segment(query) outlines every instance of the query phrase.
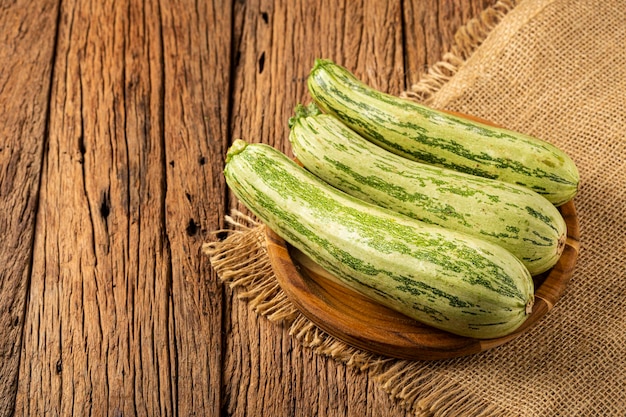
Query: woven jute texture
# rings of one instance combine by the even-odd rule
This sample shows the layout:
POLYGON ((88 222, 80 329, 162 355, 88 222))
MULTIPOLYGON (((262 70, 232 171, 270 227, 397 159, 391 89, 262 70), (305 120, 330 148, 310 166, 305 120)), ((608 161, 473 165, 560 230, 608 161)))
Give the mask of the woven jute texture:
POLYGON ((239 291, 260 314, 288 326, 290 333, 305 346, 369 373, 390 396, 422 416, 626 416, 626 164, 626 3, 622 0, 527 0, 519 2, 503 1, 461 30, 455 48, 405 95, 435 107, 471 114, 552 142, 567 152, 577 164, 581 175, 581 189, 575 200, 581 228, 581 247, 576 270, 563 297, 538 326, 511 342, 478 355, 442 361, 414 362, 382 358, 352 349, 316 328, 296 311, 276 284, 263 244, 260 225, 246 217, 229 218, 234 227, 227 240, 205 246, 219 277, 239 291))

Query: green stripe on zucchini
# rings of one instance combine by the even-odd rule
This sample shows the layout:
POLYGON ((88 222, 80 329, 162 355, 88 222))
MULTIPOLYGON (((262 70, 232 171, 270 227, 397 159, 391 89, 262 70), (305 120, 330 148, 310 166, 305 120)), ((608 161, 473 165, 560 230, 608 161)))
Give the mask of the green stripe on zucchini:
POLYGON ((361 199, 406 215, 415 219, 473 235, 500 245, 518 257, 533 276, 543 272, 554 266, 562 253, 566 236, 566 225, 558 210, 545 198, 534 192, 523 187, 411 161, 390 152, 366 140, 332 116, 320 113, 314 104, 306 108, 301 105, 296 108, 296 116, 290 120, 291 130, 289 138, 295 155, 305 168, 331 185, 361 199))
POLYGON ((547 142, 524 134, 487 125, 439 111, 409 100, 383 93, 367 86, 346 69, 328 60, 317 59, 308 79, 309 92, 319 106, 326 112, 334 115, 367 139, 388 150, 410 159, 470 174, 503 181, 524 186, 542 195, 555 205, 561 205, 573 198, 577 191, 579 182, 579 173, 573 161, 561 150, 547 142))
POLYGON ((224 171, 227 183, 238 199, 279 235, 337 278, 340 282, 389 307, 431 326, 464 336, 479 338, 495 338, 511 333, 525 321, 534 301, 532 278, 522 263, 510 253, 499 246, 471 236, 424 223, 357 199, 330 186, 302 168, 279 151, 266 145, 245 143, 237 140, 229 150, 224 171))

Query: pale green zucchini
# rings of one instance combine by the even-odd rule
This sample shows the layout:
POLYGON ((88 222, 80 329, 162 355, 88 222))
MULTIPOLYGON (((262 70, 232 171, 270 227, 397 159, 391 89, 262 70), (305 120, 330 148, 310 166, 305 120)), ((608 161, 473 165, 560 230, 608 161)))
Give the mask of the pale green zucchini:
POLYGON ((527 270, 519 260, 500 246, 457 232, 424 223, 357 199, 326 184, 277 150, 267 145, 250 144, 237 139, 228 151, 224 173, 227 183, 238 199, 279 235, 337 278, 338 282, 418 321, 455 334, 476 338, 492 338, 507 335, 519 327, 528 318, 534 299, 533 281, 527 270))
POLYGON ((409 100, 383 93, 367 86, 346 69, 328 60, 317 59, 308 79, 308 86, 311 96, 324 111, 334 115, 367 139, 393 152, 410 159, 475 175, 525 186, 542 195, 557 206, 571 200, 578 190, 579 174, 576 166, 566 153, 548 142, 523 134, 477 122, 445 113, 409 100))
POLYGON ((296 116, 290 120, 291 130, 289 137, 294 154, 305 168, 331 185, 359 198, 419 220, 466 233, 491 241, 503 247, 519 258, 534 276, 555 266, 563 250, 567 232, 565 221, 555 206, 542 196, 524 187, 411 161, 390 152, 368 141, 332 116, 322 113, 313 104, 306 108, 301 105, 296 108, 296 116))

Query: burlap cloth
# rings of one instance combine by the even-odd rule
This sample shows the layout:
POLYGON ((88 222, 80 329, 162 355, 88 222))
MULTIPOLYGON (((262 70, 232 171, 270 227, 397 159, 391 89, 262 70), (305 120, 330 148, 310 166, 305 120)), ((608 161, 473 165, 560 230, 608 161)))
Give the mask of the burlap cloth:
POLYGON ((234 227, 226 240, 205 247, 220 278, 237 289, 261 315, 287 326, 293 337, 320 354, 329 355, 348 366, 354 366, 370 374, 391 397, 419 415, 452 416, 626 416, 626 4, 625 0, 530 0, 515 2, 508 0, 499 3, 459 31, 456 46, 405 95, 430 105, 483 117, 507 127, 541 137, 564 149, 574 159, 581 173, 581 189, 575 200, 581 228, 581 248, 576 269, 564 296, 539 325, 512 342, 478 355, 442 361, 411 362, 378 357, 349 348, 315 327, 295 310, 276 284, 264 250, 261 228, 252 218, 229 218, 234 227))

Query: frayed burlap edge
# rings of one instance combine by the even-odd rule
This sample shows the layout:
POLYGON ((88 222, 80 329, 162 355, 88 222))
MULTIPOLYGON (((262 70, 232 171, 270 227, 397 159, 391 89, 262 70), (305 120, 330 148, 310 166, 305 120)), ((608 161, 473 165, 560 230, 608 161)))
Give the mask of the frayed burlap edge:
POLYGON ((229 230, 216 231, 215 234, 229 232, 224 240, 203 244, 203 251, 208 257, 221 282, 236 290, 238 298, 246 300, 251 309, 273 322, 288 326, 288 333, 307 347, 314 349, 316 353, 332 357, 361 370, 378 370, 381 364, 390 361, 351 347, 327 334, 304 317, 287 297, 278 284, 268 256, 265 240, 265 225, 253 218, 235 210, 230 216, 226 216, 226 222, 233 228, 229 230))
POLYGON ((221 233, 228 233, 227 239, 204 244, 202 249, 209 259, 221 282, 229 285, 231 289, 236 289, 238 297, 247 301, 252 309, 259 314, 275 322, 291 322, 300 314, 280 288, 274 276, 273 269, 267 254, 264 238, 263 225, 253 218, 235 210, 231 216, 226 216, 225 221, 233 228, 213 232, 216 236, 221 233))
MULTIPOLYGON (((263 223, 236 210, 225 219, 231 228, 214 233, 227 232, 228 236, 224 240, 208 243, 203 246, 203 251, 208 257, 221 282, 236 290, 238 297, 245 300, 253 311, 273 322, 286 326, 288 333, 306 348, 310 348, 317 354, 329 357, 362 372, 367 372, 397 404, 420 417, 459 415, 470 417, 482 417, 495 415, 501 410, 481 399, 469 395, 446 377, 433 373, 429 362, 399 360, 380 356, 354 348, 328 334, 316 326, 301 314, 278 285, 266 249, 263 223)), ((471 20, 457 31, 454 45, 449 52, 401 96, 428 104, 433 96, 458 70, 506 14, 516 6, 518 0, 499 0, 495 5, 483 11, 478 18, 471 20)))
POLYGON ((506 14, 516 6, 519 0, 499 0, 496 4, 482 11, 478 17, 471 20, 457 30, 454 38, 455 42, 449 51, 443 55, 442 60, 430 67, 427 73, 421 76, 419 80, 406 91, 401 94, 402 97, 414 100, 425 104, 429 104, 433 95, 454 76, 469 57, 482 43, 490 32, 502 19, 506 14))
POLYGON ((289 335, 306 348, 312 349, 314 353, 325 356, 365 373, 380 385, 394 402, 420 417, 447 415, 461 415, 471 417, 491 416, 495 410, 480 400, 470 397, 452 381, 444 377, 430 372, 430 362, 411 361, 388 358, 352 347, 321 330, 300 313, 287 297, 278 284, 268 256, 265 240, 265 225, 253 218, 235 210, 226 219, 231 228, 214 232, 215 234, 228 233, 225 239, 203 244, 203 252, 209 259, 221 282, 235 290, 238 298, 245 300, 251 309, 272 322, 286 326, 289 335))

